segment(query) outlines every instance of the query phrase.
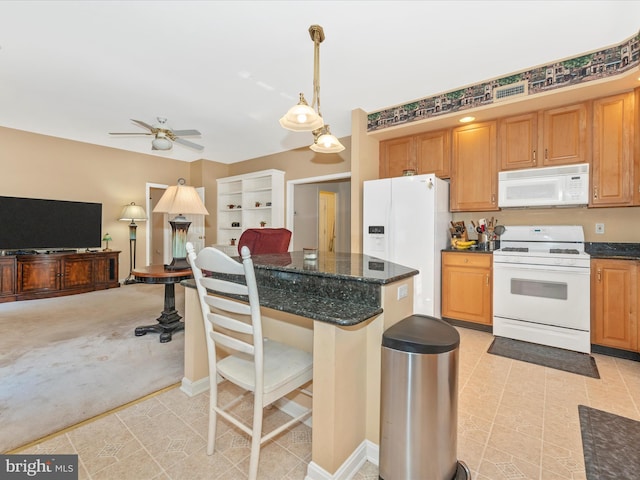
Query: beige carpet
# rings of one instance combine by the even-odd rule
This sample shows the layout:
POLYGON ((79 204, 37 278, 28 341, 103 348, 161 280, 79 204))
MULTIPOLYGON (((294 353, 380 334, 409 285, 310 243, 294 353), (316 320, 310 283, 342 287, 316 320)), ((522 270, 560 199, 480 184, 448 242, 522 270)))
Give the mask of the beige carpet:
MULTIPOLYGON (((184 354, 184 332, 176 333, 170 343, 160 344, 156 333, 137 337, 133 333, 136 326, 153 324, 163 308, 164 285, 135 284, 113 289, 65 297, 0 304, 0 441, 0 452, 5 452, 178 382, 183 376, 184 354)), ((176 309, 184 315, 184 287, 176 285, 176 309)))

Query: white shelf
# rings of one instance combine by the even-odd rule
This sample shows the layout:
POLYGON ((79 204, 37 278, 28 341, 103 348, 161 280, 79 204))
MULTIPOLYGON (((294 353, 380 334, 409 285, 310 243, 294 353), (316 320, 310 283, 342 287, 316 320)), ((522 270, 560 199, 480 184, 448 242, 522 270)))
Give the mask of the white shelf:
POLYGON ((216 244, 230 246, 231 239, 238 241, 241 234, 247 228, 261 228, 260 222, 266 222, 265 228, 279 228, 284 227, 284 171, 271 169, 242 175, 217 179, 218 200, 217 231, 216 244), (240 222, 240 227, 232 227, 231 223, 240 222), (227 208, 231 205, 241 205, 242 208, 227 208), (261 203, 259 207, 254 206, 257 202, 261 203), (265 205, 271 203, 270 207, 265 205))

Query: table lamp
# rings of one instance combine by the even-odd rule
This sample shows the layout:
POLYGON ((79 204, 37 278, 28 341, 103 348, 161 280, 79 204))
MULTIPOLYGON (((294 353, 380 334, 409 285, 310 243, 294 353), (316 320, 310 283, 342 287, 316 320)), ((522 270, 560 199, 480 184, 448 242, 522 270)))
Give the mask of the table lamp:
POLYGON ((200 197, 194 187, 185 185, 185 180, 180 178, 177 185, 168 187, 153 210, 154 213, 166 213, 170 215, 177 215, 174 219, 169 221, 172 229, 172 261, 169 265, 165 265, 165 270, 179 270, 191 268, 186 259, 187 254, 186 251, 187 233, 191 222, 184 217, 184 214, 198 214, 207 215, 209 214, 200 197))
POLYGON ((111 251, 111 249, 109 247, 109 241, 112 241, 112 238, 109 233, 105 233, 102 239, 102 241, 106 242, 106 245, 103 251, 111 251))
POLYGON ((147 216, 143 208, 137 205, 133 201, 129 205, 125 205, 119 219, 121 221, 130 221, 129 227, 130 247, 130 267, 129 276, 124 280, 124 284, 131 284, 136 283, 133 277, 132 272, 136 265, 136 232, 137 228, 136 221, 147 221, 147 216))

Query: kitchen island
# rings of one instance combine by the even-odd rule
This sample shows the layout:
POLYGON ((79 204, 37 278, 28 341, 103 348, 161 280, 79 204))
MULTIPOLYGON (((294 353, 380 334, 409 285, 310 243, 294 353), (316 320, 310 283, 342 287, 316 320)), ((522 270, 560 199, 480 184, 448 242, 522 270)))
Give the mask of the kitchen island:
MULTIPOLYGON (((377 464, 379 437, 381 335, 389 327, 413 313, 413 280, 416 270, 360 254, 319 253, 316 261, 304 260, 302 251, 280 254, 258 255, 253 257, 261 303, 265 336, 314 352, 312 456, 307 473, 307 479, 349 478, 367 458, 377 464)), ((183 392, 192 395, 208 390, 208 370, 202 317, 196 290, 192 280, 182 282, 186 287, 185 300, 185 375, 182 386, 183 392)), ((292 398, 287 408, 295 409, 297 398, 292 398)))

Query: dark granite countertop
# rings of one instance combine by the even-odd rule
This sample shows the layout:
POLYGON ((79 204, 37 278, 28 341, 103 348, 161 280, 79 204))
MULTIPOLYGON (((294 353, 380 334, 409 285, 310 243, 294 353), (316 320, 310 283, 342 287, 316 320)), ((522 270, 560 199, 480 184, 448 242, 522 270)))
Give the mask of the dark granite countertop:
POLYGON ((467 253, 490 254, 494 253, 492 252, 494 251, 485 250, 477 248, 462 249, 450 248, 451 247, 441 250, 444 252, 467 253))
POLYGON ((617 259, 640 260, 640 243, 624 243, 602 242, 585 242, 585 251, 590 254, 591 258, 610 258, 617 259))
MULTIPOLYGON (((382 313, 380 286, 416 275, 418 271, 413 269, 365 255, 318 252, 318 259, 314 261, 304 260, 302 251, 282 254, 253 255, 261 306, 313 319, 343 326, 355 325, 382 313)), ((195 288, 194 280, 187 280, 180 283, 187 287, 195 288)))

